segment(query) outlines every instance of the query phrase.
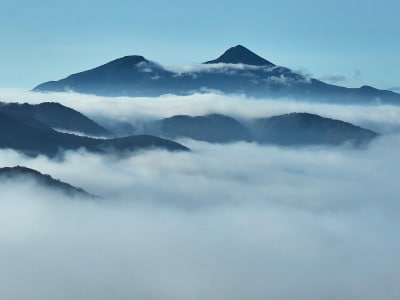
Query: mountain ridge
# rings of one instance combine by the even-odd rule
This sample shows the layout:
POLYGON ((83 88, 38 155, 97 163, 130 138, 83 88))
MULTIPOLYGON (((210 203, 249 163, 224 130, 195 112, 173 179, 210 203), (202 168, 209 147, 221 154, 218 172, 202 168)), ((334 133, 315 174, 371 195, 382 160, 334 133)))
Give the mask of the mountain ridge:
POLYGON ((294 99, 327 103, 356 104, 391 104, 400 105, 400 94, 386 90, 380 90, 370 87, 364 86, 360 88, 348 88, 330 84, 311 78, 287 68, 275 65, 242 46, 238 45, 227 50, 219 58, 205 62, 199 70, 180 72, 171 71, 159 64, 138 55, 122 57, 95 68, 74 74, 60 80, 46 82, 37 86, 32 90, 42 92, 53 91, 57 92, 74 91, 79 93, 106 96, 156 97, 165 94, 187 95, 212 91, 217 91, 228 94, 243 94, 249 97, 258 98, 290 98, 294 99))
POLYGON ((62 150, 76 150, 83 148, 91 152, 104 153, 123 154, 127 152, 146 149, 157 148, 165 149, 171 151, 190 151, 187 147, 172 141, 149 135, 140 135, 105 139, 80 136, 59 132, 44 124, 36 120, 29 118, 22 118, 12 114, 8 114, 0 110, 0 148, 5 149, 12 149, 30 155, 35 156, 40 154, 50 156, 55 156, 62 150))
POLYGON ((0 102, 0 111, 22 118, 30 118, 42 123, 56 130, 63 130, 71 132, 76 132, 88 135, 88 136, 107 137, 111 137, 112 133, 92 120, 87 117, 83 114, 77 111, 56 102, 43 102, 39 104, 33 104, 25 103, 21 104, 17 103, 10 103, 0 102))
POLYGON ((54 178, 47 174, 43 174, 36 170, 29 168, 21 166, 16 166, 14 167, 4 167, 0 168, 0 178, 5 179, 11 180, 22 179, 32 179, 36 181, 40 185, 62 193, 68 196, 77 196, 85 198, 94 199, 98 199, 99 197, 94 195, 87 192, 81 188, 77 187, 54 178))
POLYGON ((339 120, 323 117, 315 114, 299 112, 260 118, 238 120, 232 117, 220 114, 211 114, 199 116, 179 115, 154 121, 150 121, 140 124, 133 128, 135 134, 151 134, 170 139, 188 138, 211 143, 254 142, 261 144, 288 146, 330 145, 335 146, 347 143, 357 147, 365 145, 378 136, 377 132, 339 120))

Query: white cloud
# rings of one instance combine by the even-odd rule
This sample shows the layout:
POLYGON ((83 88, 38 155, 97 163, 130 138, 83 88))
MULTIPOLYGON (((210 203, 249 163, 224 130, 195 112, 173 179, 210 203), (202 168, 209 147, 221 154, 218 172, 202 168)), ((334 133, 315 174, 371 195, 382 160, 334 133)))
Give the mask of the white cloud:
POLYGON ((236 74, 235 70, 236 71, 259 70, 269 72, 281 67, 261 66, 255 66, 244 64, 232 64, 218 63, 216 64, 196 64, 181 66, 166 65, 162 65, 163 68, 167 70, 178 74, 191 73, 202 73, 215 72, 224 73, 232 75, 236 74))
MULTIPOLYGON (((71 200, 28 182, 21 184, 0 183, 0 298, 22 300, 77 299, 251 299, 397 299, 400 294, 398 283, 400 264, 398 258, 400 240, 398 236, 400 205, 398 198, 398 152, 400 141, 399 135, 387 135, 376 140, 365 150, 319 147, 283 148, 244 143, 215 145, 189 140, 181 140, 193 150, 188 153, 174 153, 158 150, 135 153, 122 159, 84 152, 66 152, 63 157, 53 160, 43 156, 34 158, 21 155, 11 150, 0 150, 0 166, 25 165, 104 197, 100 202, 71 200)), ((143 118, 165 117, 181 113, 196 115, 212 112, 218 112, 241 117, 255 117, 295 111, 307 111, 355 122, 373 122, 380 128, 393 128, 398 125, 400 109, 392 106, 351 106, 325 105, 289 101, 256 100, 212 94, 180 97, 169 95, 158 98, 105 98, 75 94, 41 94, 1 90, 2 100, 37 103, 50 100, 57 101, 100 119, 106 117, 133 121, 143 118)))
POLYGON ((329 82, 329 83, 336 84, 341 83, 347 81, 347 80, 346 76, 342 75, 325 75, 319 79, 322 81, 329 82))
POLYGON ((20 102, 39 103, 47 101, 55 101, 75 109, 98 121, 111 119, 133 123, 148 118, 154 119, 168 117, 179 114, 202 115, 209 113, 220 113, 242 118, 263 117, 292 112, 308 112, 353 123, 383 133, 400 132, 400 106, 384 105, 351 105, 325 104, 310 102, 295 101, 291 99, 251 99, 241 95, 232 96, 215 93, 196 94, 187 96, 165 95, 157 98, 139 97, 123 97, 111 98, 73 93, 36 93, 15 89, 0 89, 0 101, 9 102, 20 102))
POLYGON ((81 186, 89 191, 107 195, 100 203, 89 201, 72 201, 28 183, 22 186, 1 183, 2 196, 0 202, 0 256, 2 260, 0 297, 6 299, 123 299, 143 297, 153 299, 244 299, 263 299, 267 296, 276 299, 340 298, 345 299, 394 299, 400 292, 397 282, 400 268, 397 258, 400 241, 397 233, 399 208, 395 159, 400 141, 399 137, 383 138, 366 151, 320 148, 285 149, 241 143, 223 146, 186 141, 193 149, 193 153, 173 153, 157 151, 137 153, 123 160, 80 152, 69 152, 61 162, 42 157, 28 158, 11 151, 1 151, 1 165, 23 164, 51 174, 55 177, 81 186))

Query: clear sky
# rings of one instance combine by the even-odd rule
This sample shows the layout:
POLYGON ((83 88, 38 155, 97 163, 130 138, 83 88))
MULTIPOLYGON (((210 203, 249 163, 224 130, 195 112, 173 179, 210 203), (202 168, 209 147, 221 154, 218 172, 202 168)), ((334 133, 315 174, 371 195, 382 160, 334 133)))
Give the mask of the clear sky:
POLYGON ((143 1, 123 0, 105 1, 63 0, 0 0, 0 87, 18 87, 31 88, 44 81, 60 79, 70 74, 97 66, 111 60, 125 55, 140 54, 151 60, 166 64, 185 65, 204 61, 215 58, 231 46, 241 44, 276 64, 312 74, 316 78, 332 79, 341 85, 350 86, 371 85, 381 88, 400 87, 400 0, 334 0, 290 0, 270 1, 266 0, 228 1, 185 1, 175 0, 163 1, 149 0, 143 1))

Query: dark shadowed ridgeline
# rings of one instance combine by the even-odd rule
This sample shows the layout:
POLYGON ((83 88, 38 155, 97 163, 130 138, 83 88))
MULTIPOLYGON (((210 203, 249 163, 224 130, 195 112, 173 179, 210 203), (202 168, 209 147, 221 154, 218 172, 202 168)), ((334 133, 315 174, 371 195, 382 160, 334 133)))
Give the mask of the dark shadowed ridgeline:
POLYGON ((156 135, 174 138, 185 137, 213 143, 226 143, 238 141, 251 141, 251 135, 248 129, 235 119, 230 117, 218 114, 211 114, 209 115, 191 117, 193 116, 181 115, 175 116, 157 121, 146 126, 148 126, 145 130, 150 133, 151 132, 156 135))
POLYGON ((30 118, 43 123, 48 126, 54 129, 76 132, 91 136, 108 137, 112 136, 111 132, 101 126, 81 113, 70 108, 54 102, 47 102, 35 105, 26 103, 22 104, 16 103, 0 103, 0 111, 11 114, 26 120, 26 119, 30 118))
POLYGON ((6 167, 0 168, 0 181, 3 182, 6 180, 16 181, 27 180, 34 180, 34 182, 43 187, 60 192, 68 196, 89 198, 93 199, 98 198, 97 196, 90 194, 80 188, 75 187, 69 184, 53 178, 49 175, 43 174, 35 170, 25 167, 18 166, 14 167, 6 167))
POLYGON ((376 132, 345 122, 328 118, 324 118, 315 114, 303 113, 291 113, 289 114, 257 119, 253 121, 251 126, 254 138, 257 142, 271 144, 287 146, 306 145, 339 145, 345 143, 349 143, 355 146, 360 146, 368 143, 374 138, 378 136, 376 132))
POLYGON ((146 135, 142 135, 108 139, 99 139, 80 136, 58 132, 43 123, 30 118, 22 118, 13 114, 9 114, 0 111, 0 148, 8 148, 20 151, 29 155, 35 155, 42 154, 52 156, 56 155, 61 150, 76 150, 80 148, 84 148, 90 151, 94 152, 122 154, 127 152, 144 149, 158 148, 173 151, 187 151, 187 148, 175 142, 152 136, 146 135))
POLYGON ((347 88, 329 84, 293 71, 284 67, 277 66, 240 45, 229 49, 217 59, 206 62, 199 69, 185 72, 177 72, 171 71, 156 63, 148 60, 141 56, 128 56, 117 59, 99 67, 71 75, 64 79, 43 83, 34 88, 34 91, 54 91, 63 92, 68 91, 107 96, 157 96, 170 93, 180 95, 187 95, 197 92, 218 91, 230 94, 240 93, 252 97, 270 97, 274 98, 287 97, 303 100, 323 102, 371 104, 383 103, 390 104, 400 104, 400 95, 392 91, 380 90, 367 86, 359 88, 347 88))
POLYGON ((356 126, 346 122, 322 117, 317 115, 306 113, 293 113, 271 117, 238 121, 231 117, 218 114, 214 114, 202 116, 195 116, 181 115, 155 121, 140 124, 132 129, 135 134, 143 133, 156 135, 172 139, 179 138, 187 138, 214 143, 225 143, 241 141, 287 146, 324 145, 337 145, 348 143, 354 146, 361 146, 366 144, 374 138, 378 136, 378 134, 370 130, 356 126))
POLYGON ((338 145, 346 143, 356 146, 365 145, 378 135, 374 132, 342 121, 330 119, 307 113, 294 113, 272 117, 249 120, 237 120, 231 117, 219 114, 211 114, 203 116, 196 116, 180 115, 154 121, 147 121, 139 124, 119 127, 117 120, 114 129, 119 138, 94 138, 59 132, 48 126, 55 123, 67 126, 76 120, 77 124, 69 127, 88 132, 111 133, 80 113, 54 103, 44 104, 46 113, 34 113, 40 105, 19 104, 0 104, 0 148, 9 148, 31 155, 42 154, 55 157, 61 150, 76 150, 82 148, 92 152, 120 154, 143 149, 159 148, 171 151, 185 151, 189 149, 182 145, 168 139, 186 138, 213 143, 226 143, 242 141, 287 146, 316 145, 338 145), (54 119, 65 112, 58 123, 54 119), (54 116, 50 116, 52 111, 57 111, 54 116))

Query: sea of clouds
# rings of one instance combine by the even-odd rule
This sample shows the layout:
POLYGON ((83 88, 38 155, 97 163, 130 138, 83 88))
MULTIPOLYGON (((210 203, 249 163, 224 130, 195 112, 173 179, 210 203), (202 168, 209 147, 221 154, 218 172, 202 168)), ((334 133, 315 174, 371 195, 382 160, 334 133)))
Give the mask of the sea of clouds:
POLYGON ((178 114, 198 115, 218 112, 241 118, 258 117, 298 111, 312 112, 362 125, 368 124, 383 135, 361 151, 347 147, 316 147, 286 148, 258 145, 253 143, 211 144, 184 139, 181 143, 191 148, 192 152, 140 151, 124 158, 89 153, 85 151, 66 152, 53 160, 44 156, 28 157, 11 150, 0 150, 0 166, 24 165, 101 196, 100 200, 71 199, 28 180, 0 183, 0 298, 24 300, 63 299, 279 299, 363 299, 399 299, 400 260, 399 215, 398 163, 400 107, 386 106, 347 106, 305 103, 288 100, 257 100, 213 94, 180 97, 168 95, 157 98, 106 98, 75 94, 39 94, 15 90, 2 90, 0 94, 0 101, 38 103, 46 101, 56 101, 76 109, 99 121, 110 119, 135 123, 139 119, 167 117, 178 114))
POLYGON ((227 95, 215 93, 194 94, 187 96, 165 95, 156 98, 144 97, 117 97, 113 98, 73 93, 41 93, 31 92, 21 89, 0 89, 0 102, 9 102, 28 103, 35 104, 45 102, 57 102, 77 110, 103 124, 112 121, 125 121, 133 123, 148 119, 158 119, 181 114, 194 115, 202 115, 210 113, 217 113, 229 115, 238 118, 250 118, 265 117, 294 112, 305 112, 314 113, 326 117, 338 119, 371 129, 383 134, 400 133, 400 106, 386 105, 346 105, 297 101, 285 98, 277 99, 250 99, 242 95, 227 95))

